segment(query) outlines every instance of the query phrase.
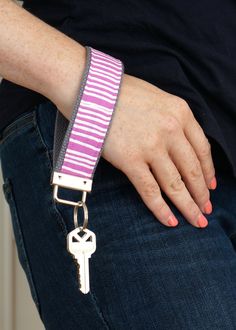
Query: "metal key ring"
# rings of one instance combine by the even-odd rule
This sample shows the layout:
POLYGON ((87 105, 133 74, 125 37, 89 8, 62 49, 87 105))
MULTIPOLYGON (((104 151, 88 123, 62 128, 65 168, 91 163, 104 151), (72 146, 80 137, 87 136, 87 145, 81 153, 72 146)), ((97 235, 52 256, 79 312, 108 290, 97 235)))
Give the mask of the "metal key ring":
POLYGON ((83 207, 84 214, 84 218, 83 225, 82 229, 86 229, 88 224, 88 209, 85 203, 85 202, 82 201, 78 201, 77 205, 75 205, 74 210, 74 222, 75 228, 79 228, 78 221, 78 209, 79 207, 83 207))

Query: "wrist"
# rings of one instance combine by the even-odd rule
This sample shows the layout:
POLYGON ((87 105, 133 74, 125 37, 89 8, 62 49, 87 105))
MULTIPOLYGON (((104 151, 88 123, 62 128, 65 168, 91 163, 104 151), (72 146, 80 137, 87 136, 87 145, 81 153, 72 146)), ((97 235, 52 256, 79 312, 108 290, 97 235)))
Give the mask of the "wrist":
POLYGON ((82 80, 84 71, 86 64, 86 48, 73 41, 72 47, 68 49, 69 51, 65 53, 57 68, 56 67, 57 74, 53 76, 56 78, 49 82, 48 95, 46 95, 56 106, 61 113, 69 120, 70 120, 74 105, 76 101, 78 93, 82 80))

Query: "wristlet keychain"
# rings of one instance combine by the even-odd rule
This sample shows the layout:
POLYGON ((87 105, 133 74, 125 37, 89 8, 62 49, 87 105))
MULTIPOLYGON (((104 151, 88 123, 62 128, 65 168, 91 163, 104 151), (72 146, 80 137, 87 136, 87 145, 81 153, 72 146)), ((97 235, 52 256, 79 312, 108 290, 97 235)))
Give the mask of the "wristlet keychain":
POLYGON ((87 229, 88 219, 88 210, 86 204, 86 200, 87 192, 91 192, 94 174, 101 155, 102 150, 110 125, 118 97, 124 70, 124 66, 122 61, 89 46, 85 46, 86 50, 86 64, 77 100, 69 122, 58 110, 56 118, 54 136, 53 166, 53 170, 50 184, 54 186, 53 191, 53 197, 55 202, 66 204, 74 206, 74 221, 75 229, 67 235, 67 249, 74 257, 77 261, 79 267, 78 271, 80 286, 80 290, 84 293, 88 293, 90 289, 89 284, 89 259, 96 249, 96 235, 91 231, 87 229), (82 200, 77 202, 62 199, 58 197, 58 188, 60 187, 83 191, 82 196, 82 200), (79 207, 83 207, 84 219, 83 226, 79 226, 77 218, 79 207))

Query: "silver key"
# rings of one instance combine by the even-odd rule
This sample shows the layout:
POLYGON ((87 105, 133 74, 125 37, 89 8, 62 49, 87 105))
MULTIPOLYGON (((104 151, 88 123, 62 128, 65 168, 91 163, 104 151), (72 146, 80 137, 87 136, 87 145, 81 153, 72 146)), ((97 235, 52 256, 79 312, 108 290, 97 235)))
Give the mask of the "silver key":
POLYGON ((78 277, 80 285, 80 289, 84 294, 88 293, 90 289, 89 278, 89 259, 96 249, 96 235, 91 231, 86 228, 82 230, 82 227, 79 227, 70 232, 67 237, 67 249, 74 257, 77 261, 78 265, 78 277), (82 232, 82 237, 81 235, 82 232))

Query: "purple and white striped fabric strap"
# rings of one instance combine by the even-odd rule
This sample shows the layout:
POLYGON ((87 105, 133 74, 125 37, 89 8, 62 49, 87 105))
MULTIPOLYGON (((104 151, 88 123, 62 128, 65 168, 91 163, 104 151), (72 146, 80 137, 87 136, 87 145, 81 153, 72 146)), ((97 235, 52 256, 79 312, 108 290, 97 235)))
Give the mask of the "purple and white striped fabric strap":
POLYGON ((51 178, 51 184, 54 185, 88 192, 92 190, 92 183, 96 167, 100 158, 105 139, 109 129, 119 93, 124 70, 124 66, 121 60, 111 56, 89 46, 86 46, 86 65, 81 83, 77 100, 74 107, 70 121, 68 121, 58 110, 57 113, 54 134, 53 171, 51 178))

